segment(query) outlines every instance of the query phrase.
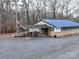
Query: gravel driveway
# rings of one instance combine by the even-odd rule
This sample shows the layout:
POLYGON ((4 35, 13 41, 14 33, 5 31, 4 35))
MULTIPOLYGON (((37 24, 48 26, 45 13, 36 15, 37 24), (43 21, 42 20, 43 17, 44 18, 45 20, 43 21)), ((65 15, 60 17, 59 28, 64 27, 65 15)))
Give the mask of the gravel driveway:
POLYGON ((75 36, 66 37, 60 38, 37 38, 32 40, 28 40, 25 38, 0 38, 0 59, 42 59, 42 57, 45 57, 43 55, 51 54, 51 50, 53 55, 54 52, 55 54, 55 49, 58 49, 64 45, 70 42, 75 41, 79 39, 79 35, 75 35, 75 36))

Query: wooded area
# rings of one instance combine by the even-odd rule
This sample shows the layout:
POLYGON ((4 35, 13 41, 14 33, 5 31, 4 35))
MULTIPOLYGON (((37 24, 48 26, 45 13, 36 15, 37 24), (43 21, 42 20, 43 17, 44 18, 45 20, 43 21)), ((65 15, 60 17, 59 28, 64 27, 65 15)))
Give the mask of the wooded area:
POLYGON ((22 25, 29 25, 34 24, 39 21, 45 18, 52 18, 56 19, 54 18, 69 19, 73 19, 75 21, 79 21, 78 18, 79 20, 79 1, 77 0, 0 0, 0 33, 6 33, 10 32, 8 33, 13 32, 17 31, 16 30, 16 21, 17 19, 20 23, 21 22, 22 25))

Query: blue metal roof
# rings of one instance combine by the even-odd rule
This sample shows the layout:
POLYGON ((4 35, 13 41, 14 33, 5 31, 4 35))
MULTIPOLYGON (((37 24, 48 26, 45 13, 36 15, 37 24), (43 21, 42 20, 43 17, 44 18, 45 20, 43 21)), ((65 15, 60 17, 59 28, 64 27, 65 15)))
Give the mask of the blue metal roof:
POLYGON ((74 21, 62 19, 44 19, 44 21, 53 26, 60 27, 70 27, 79 26, 79 23, 74 22, 74 21))

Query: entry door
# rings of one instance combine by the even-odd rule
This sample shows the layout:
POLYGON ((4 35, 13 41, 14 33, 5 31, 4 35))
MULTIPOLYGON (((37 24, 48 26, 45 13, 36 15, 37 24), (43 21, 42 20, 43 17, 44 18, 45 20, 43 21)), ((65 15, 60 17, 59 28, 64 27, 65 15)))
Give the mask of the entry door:
POLYGON ((41 29, 43 33, 43 35, 44 35, 48 36, 48 32, 49 28, 43 28, 41 29))

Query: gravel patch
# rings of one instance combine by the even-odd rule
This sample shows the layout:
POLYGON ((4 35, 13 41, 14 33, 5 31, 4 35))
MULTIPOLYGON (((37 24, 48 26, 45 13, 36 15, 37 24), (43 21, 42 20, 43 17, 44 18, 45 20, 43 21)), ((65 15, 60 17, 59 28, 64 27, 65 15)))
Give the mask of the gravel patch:
POLYGON ((66 37, 60 38, 33 38, 30 40, 27 39, 23 37, 24 38, 19 37, 21 38, 15 38, 9 37, 7 38, 3 37, 5 38, 0 38, 0 59, 38 59, 40 57, 41 59, 41 54, 40 56, 38 53, 44 52, 50 49, 54 50, 52 49, 56 47, 57 47, 72 41, 78 40, 79 36, 79 35, 75 35, 75 36, 66 37), (36 57, 34 57, 35 55, 36 55, 36 57), (35 54, 38 54, 39 55, 37 55, 35 54), (32 58, 33 56, 34 58, 32 58))

